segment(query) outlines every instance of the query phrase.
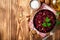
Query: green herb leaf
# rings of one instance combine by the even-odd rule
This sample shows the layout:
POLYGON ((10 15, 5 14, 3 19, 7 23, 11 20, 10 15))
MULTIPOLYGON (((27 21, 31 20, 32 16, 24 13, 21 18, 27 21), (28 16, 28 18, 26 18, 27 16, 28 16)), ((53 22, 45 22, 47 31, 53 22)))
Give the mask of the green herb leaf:
POLYGON ((46 22, 50 22, 50 20, 47 16, 45 20, 46 22))
POLYGON ((56 26, 59 26, 60 24, 60 20, 57 19, 56 22, 56 26))
POLYGON ((58 16, 60 13, 60 12, 57 12, 58 16))
POLYGON ((47 23, 47 26, 50 27, 51 25, 51 23, 47 23))
POLYGON ((47 27, 46 23, 43 23, 42 25, 43 27, 47 27))

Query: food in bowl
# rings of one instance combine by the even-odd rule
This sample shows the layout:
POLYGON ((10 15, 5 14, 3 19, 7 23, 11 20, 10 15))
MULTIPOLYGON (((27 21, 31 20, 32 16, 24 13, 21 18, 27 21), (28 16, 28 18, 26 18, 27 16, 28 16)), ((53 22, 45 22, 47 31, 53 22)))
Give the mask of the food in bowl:
POLYGON ((40 32, 45 33, 49 32, 55 27, 56 21, 56 16, 55 15, 52 11, 45 9, 38 11, 35 15, 33 19, 33 24, 36 29, 40 32))

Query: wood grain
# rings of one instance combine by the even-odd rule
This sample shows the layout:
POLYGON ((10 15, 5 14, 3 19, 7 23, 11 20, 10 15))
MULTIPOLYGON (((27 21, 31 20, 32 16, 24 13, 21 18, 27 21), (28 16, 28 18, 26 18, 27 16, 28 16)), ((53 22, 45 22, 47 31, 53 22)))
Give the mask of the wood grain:
POLYGON ((29 25, 29 22, 34 14, 34 13, 36 10, 31 9, 30 6, 30 1, 32 0, 0 0, 0 40, 41 40, 41 36, 36 33, 36 31, 32 30, 31 29, 29 25))

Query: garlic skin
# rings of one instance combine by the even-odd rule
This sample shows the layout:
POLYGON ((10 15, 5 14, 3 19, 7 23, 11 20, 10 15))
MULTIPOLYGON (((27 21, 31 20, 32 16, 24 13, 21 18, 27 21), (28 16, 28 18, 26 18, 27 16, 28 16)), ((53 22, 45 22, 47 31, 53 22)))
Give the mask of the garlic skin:
POLYGON ((40 2, 36 1, 38 0, 35 0, 31 1, 30 5, 32 9, 38 9, 40 6, 41 5, 40 2))
POLYGON ((53 0, 53 4, 55 5, 56 4, 56 0, 53 0))

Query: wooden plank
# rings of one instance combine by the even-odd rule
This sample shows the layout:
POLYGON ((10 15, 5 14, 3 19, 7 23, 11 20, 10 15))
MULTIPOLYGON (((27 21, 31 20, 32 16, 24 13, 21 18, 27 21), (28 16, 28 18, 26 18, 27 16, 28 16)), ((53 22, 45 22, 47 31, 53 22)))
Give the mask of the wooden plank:
POLYGON ((9 40, 9 39, 10 35, 9 37, 10 33, 9 35, 10 31, 10 0, 0 0, 0 33, 1 37, 0 35, 1 39, 2 40, 9 40))

